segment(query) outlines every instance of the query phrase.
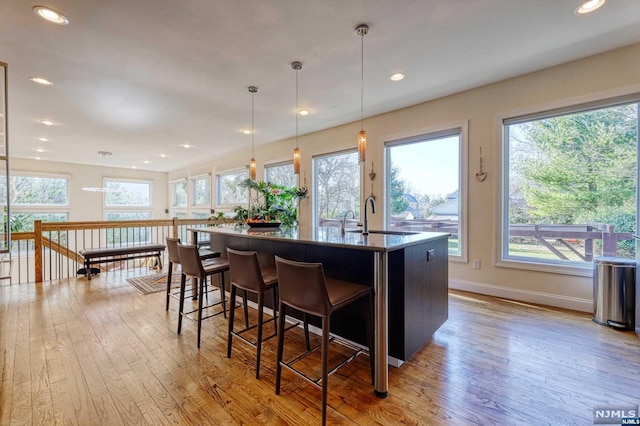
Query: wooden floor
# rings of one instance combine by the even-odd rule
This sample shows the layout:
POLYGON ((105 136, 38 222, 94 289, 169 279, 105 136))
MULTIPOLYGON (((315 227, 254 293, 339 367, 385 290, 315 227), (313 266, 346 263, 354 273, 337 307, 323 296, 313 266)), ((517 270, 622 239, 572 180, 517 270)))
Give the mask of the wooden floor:
MULTIPOLYGON (((203 323, 202 349, 196 350, 195 323, 185 322, 182 335, 176 335, 176 303, 165 313, 163 293, 144 295, 124 281, 126 277, 149 271, 103 273, 89 282, 84 279, 36 284, 0 285, 0 424, 76 424, 80 425, 159 424, 213 425, 252 424, 308 425, 320 423, 320 391, 284 370, 281 396, 274 395, 275 339, 265 344, 261 380, 254 379, 253 349, 237 341, 231 360, 226 357, 226 321, 221 315, 203 323)), ((376 399, 370 386, 368 357, 359 357, 330 378, 328 419, 330 424, 359 424, 460 425, 465 424, 592 425, 595 405, 637 405, 640 401, 640 340, 633 332, 619 332, 594 324, 587 314, 555 310, 466 293, 451 292, 449 320, 420 351, 400 368, 390 368, 388 398, 376 399)), ((300 345, 297 331, 292 346, 300 345)))

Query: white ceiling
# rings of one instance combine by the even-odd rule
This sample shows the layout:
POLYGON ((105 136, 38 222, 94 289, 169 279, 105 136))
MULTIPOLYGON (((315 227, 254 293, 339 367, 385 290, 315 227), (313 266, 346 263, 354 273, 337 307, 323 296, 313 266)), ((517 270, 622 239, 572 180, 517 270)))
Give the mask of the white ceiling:
POLYGON ((311 115, 298 120, 301 134, 360 120, 360 39, 355 33, 356 25, 367 22, 371 30, 364 40, 364 115, 371 116, 640 41, 640 0, 608 0, 599 11, 580 17, 573 13, 580 0, 54 0, 36 4, 23 0, 1 0, 0 5, 0 60, 9 63, 9 128, 11 156, 58 161, 168 171, 203 162, 228 151, 243 149, 250 155, 251 138, 240 131, 251 127, 251 96, 246 88, 252 84, 260 88, 255 97, 255 145, 295 136, 295 73, 289 64, 296 59, 304 64, 299 74, 299 105, 313 110, 311 115), (41 3, 67 14, 70 24, 60 27, 36 17, 31 7, 41 3), (55 84, 48 87, 29 82, 28 76, 44 77, 55 84), (399 70, 407 74, 405 81, 392 83, 388 76, 399 70), (56 124, 47 128, 37 120, 47 118, 56 124), (114 153, 106 160, 96 154, 101 150, 114 153), (190 150, 179 146, 186 143, 194 145, 190 150))

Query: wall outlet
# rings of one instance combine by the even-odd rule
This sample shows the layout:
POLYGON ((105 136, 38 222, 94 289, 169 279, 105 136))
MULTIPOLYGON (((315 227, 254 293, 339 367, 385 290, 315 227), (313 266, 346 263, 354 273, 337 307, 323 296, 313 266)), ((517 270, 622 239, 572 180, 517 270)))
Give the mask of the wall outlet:
POLYGON ((481 261, 476 259, 472 261, 473 269, 481 269, 481 261))

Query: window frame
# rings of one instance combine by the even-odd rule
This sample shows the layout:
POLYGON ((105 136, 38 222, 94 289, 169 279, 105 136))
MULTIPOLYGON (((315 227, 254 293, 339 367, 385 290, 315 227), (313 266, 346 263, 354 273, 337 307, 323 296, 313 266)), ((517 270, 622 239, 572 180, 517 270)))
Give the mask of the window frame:
POLYGON ((189 203, 189 181, 185 178, 174 180, 170 182, 171 210, 186 210, 189 203), (180 185, 184 185, 185 189, 185 200, 184 204, 177 204, 176 199, 177 201, 177 187, 180 185))
MULTIPOLYGON (((57 212, 61 210, 68 212, 71 204, 69 184, 73 177, 72 175, 66 174, 44 173, 20 171, 10 171, 9 179, 16 177, 50 179, 58 179, 66 181, 65 190, 65 195, 66 203, 62 204, 24 204, 12 202, 11 207, 12 212, 23 210, 32 210, 36 211, 45 210, 54 210, 57 212)), ((12 196, 9 192, 8 197, 12 196)))
POLYGON ((298 178, 293 171, 293 163, 292 159, 287 161, 284 161, 267 164, 264 165, 264 181, 268 183, 272 183, 283 186, 288 186, 283 184, 279 182, 273 182, 268 179, 268 169, 286 166, 291 166, 292 170, 292 177, 295 182, 293 186, 297 186, 298 178))
MULTIPOLYGON (((320 154, 312 156, 312 201, 312 220, 313 226, 319 226, 318 201, 319 192, 317 188, 318 183, 317 178, 317 165, 316 161, 323 158, 339 156, 338 155, 357 154, 357 149, 353 148, 349 149, 320 154)), ((359 181, 358 204, 361 207, 363 198, 363 190, 362 167, 363 166, 359 165, 358 176, 359 181)), ((356 219, 360 220, 360 209, 358 209, 358 215, 356 219)))
POLYGON ((460 122, 447 124, 422 130, 408 134, 396 136, 383 142, 384 168, 383 198, 385 203, 383 222, 387 229, 391 216, 390 211, 391 207, 387 200, 389 192, 389 176, 391 169, 391 160, 388 149, 398 146, 435 140, 458 135, 459 139, 458 156, 459 172, 458 176, 459 198, 459 213, 458 217, 459 225, 458 236, 459 254, 448 254, 449 260, 455 262, 468 263, 468 183, 469 179, 468 166, 468 120, 460 122))
POLYGON ((147 184, 149 193, 148 194, 149 200, 148 205, 131 206, 125 205, 107 205, 107 193, 103 193, 103 218, 106 222, 108 214, 119 213, 149 213, 149 219, 153 219, 153 197, 152 199, 154 180, 105 177, 103 179, 103 186, 107 188, 109 182, 136 183, 140 183, 147 184))
MULTIPOLYGON (((568 99, 547 104, 535 106, 498 114, 496 121, 496 136, 499 140, 500 153, 496 157, 496 178, 497 191, 496 216, 494 256, 494 266, 499 267, 583 277, 593 277, 593 267, 589 264, 582 265, 566 264, 510 258, 505 255, 508 245, 509 233, 508 229, 509 203, 507 199, 509 192, 509 163, 510 149, 506 126, 516 124, 602 109, 630 103, 638 103, 637 142, 636 162, 640 165, 640 92, 626 92, 614 91, 608 93, 568 99)), ((636 177, 636 227, 640 226, 640 167, 638 167, 636 177)))
POLYGON ((206 208, 208 211, 211 207, 211 189, 212 181, 210 172, 205 174, 203 174, 189 177, 188 192, 188 199, 187 203, 191 208, 196 209, 202 209, 206 208), (196 186, 197 181, 201 181, 203 180, 208 183, 209 195, 209 203, 196 204, 196 186))
POLYGON ((246 189, 246 199, 242 202, 238 202, 228 203, 224 204, 220 202, 220 193, 221 195, 220 186, 220 179, 225 176, 243 173, 244 175, 244 180, 249 179, 249 168, 245 166, 245 167, 224 171, 216 173, 216 183, 215 206, 216 209, 230 209, 239 206, 246 208, 249 206, 249 188, 246 189))

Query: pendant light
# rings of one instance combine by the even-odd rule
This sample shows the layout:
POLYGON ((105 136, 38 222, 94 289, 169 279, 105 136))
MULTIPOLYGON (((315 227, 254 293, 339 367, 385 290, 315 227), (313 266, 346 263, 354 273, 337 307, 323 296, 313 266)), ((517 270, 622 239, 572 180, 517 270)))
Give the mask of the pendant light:
POLYGON ((366 24, 360 24, 356 29, 356 34, 361 37, 361 118, 360 123, 361 125, 361 129, 358 135, 358 141, 357 145, 358 153, 359 163, 364 163, 366 159, 366 154, 367 136, 366 132, 363 127, 363 121, 364 79, 364 55, 363 50, 364 40, 364 36, 368 34, 369 28, 366 24))
POLYGON ((292 68, 296 71, 296 107, 295 111, 296 117, 296 146, 293 152, 293 160, 294 174, 299 175, 300 173, 300 165, 301 153, 298 144, 298 121, 299 117, 298 90, 298 72, 302 67, 302 63, 297 61, 291 64, 292 68))
POLYGON ((251 94, 252 106, 251 124, 252 150, 252 157, 250 161, 250 179, 255 181, 256 177, 256 162, 254 154, 254 135, 255 131, 254 124, 254 95, 258 92, 258 88, 254 86, 249 86, 248 89, 251 94))

